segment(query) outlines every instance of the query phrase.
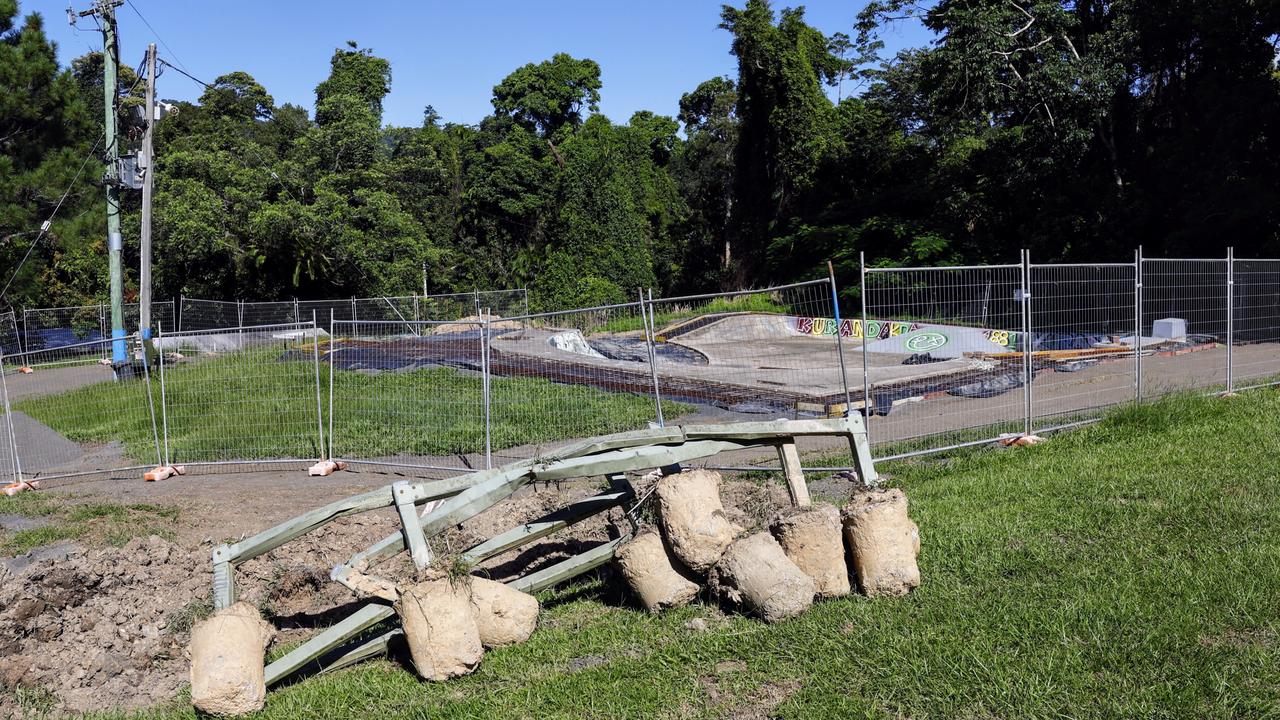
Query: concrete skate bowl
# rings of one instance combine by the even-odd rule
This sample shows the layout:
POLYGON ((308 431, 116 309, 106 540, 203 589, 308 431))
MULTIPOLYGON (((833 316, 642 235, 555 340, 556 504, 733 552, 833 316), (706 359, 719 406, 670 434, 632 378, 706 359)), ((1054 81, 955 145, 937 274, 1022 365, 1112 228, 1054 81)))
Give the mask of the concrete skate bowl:
MULTIPOLYGON (((751 346, 767 340, 767 334, 787 332, 786 316, 770 316, 754 325, 753 336, 728 339, 736 331, 733 326, 719 328, 706 335, 704 345, 692 342, 658 342, 656 348, 660 391, 663 398, 748 414, 827 415, 829 405, 845 401, 837 366, 827 370, 831 377, 815 386, 776 379, 779 373, 796 370, 759 362, 749 365, 740 359, 746 347, 755 359, 775 357, 751 346)), ((488 369, 495 378, 540 378, 556 383, 588 386, 612 392, 651 395, 654 389, 643 332, 587 332, 571 327, 544 326, 492 331, 488 369)), ((454 332, 436 332, 430 335, 366 339, 357 338, 337 340, 332 356, 335 369, 370 372, 403 372, 442 367, 464 372, 479 372, 482 367, 481 331, 460 327, 454 332)), ((810 349, 802 345, 790 354, 801 359, 810 349)), ((704 323, 709 329, 725 316, 704 323)), ((738 332, 751 320, 739 319, 738 332)))

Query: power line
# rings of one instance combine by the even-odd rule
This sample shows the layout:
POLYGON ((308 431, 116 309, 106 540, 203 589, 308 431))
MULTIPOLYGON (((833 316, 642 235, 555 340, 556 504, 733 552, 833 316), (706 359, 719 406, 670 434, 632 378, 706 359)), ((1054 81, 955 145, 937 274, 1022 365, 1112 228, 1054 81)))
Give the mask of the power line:
POLYGON ((133 2, 132 0, 126 0, 127 4, 138 16, 146 26, 153 34, 164 48, 168 52, 172 55, 180 66, 185 69, 185 65, 178 56, 149 22, 133 2))
POLYGON ((0 300, 3 300, 12 284, 24 266, 33 251, 50 228, 54 219, 89 162, 102 142, 100 137, 86 156, 77 172, 62 194, 58 202, 48 218, 44 221, 36 238, 31 244, 6 284, 0 292, 0 300))
POLYGON ((195 82, 201 85, 207 89, 212 88, 213 86, 197 78, 182 68, 172 65, 162 58, 158 58, 158 62, 167 67, 171 68, 195 82))

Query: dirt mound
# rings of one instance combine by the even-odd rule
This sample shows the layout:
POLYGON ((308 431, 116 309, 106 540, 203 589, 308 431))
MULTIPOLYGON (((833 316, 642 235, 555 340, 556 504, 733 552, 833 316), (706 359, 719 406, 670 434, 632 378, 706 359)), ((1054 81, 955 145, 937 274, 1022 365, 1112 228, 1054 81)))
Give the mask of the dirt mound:
MULTIPOLYGON (((72 552, 65 561, 35 563, 16 574, 0 571, 0 679, 3 689, 40 687, 53 692, 69 711, 113 706, 136 708, 173 698, 185 682, 186 660, 183 656, 190 624, 179 611, 209 593, 210 575, 206 553, 192 553, 158 537, 132 540, 122 548, 72 552)), ((0 709, 11 694, 0 694, 0 709)))
MULTIPOLYGON (((11 710, 12 688, 41 688, 54 694, 62 711, 73 712, 114 708, 137 709, 172 700, 187 683, 188 661, 186 650, 192 625, 210 612, 211 569, 209 544, 188 549, 156 536, 136 538, 119 548, 90 549, 74 546, 65 556, 35 561, 15 572, 0 564, 0 716, 11 710)), ((363 544, 369 544, 386 533, 391 521, 371 516, 347 518, 309 537, 307 542, 290 544, 242 566, 236 576, 240 598, 260 607, 271 622, 282 629, 281 640, 295 640, 332 621, 325 612, 355 598, 327 577, 330 566, 363 544)))

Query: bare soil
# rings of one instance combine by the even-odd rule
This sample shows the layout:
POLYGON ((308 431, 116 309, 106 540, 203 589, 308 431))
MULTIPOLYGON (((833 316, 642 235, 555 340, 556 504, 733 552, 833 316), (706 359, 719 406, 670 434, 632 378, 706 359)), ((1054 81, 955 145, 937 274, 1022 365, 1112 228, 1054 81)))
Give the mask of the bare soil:
MULTIPOLYGON (((239 539, 336 499, 393 482, 399 476, 380 472, 340 472, 326 478, 312 478, 293 470, 189 475, 154 484, 131 478, 61 481, 39 491, 63 497, 67 503, 149 503, 181 510, 168 539, 154 536, 131 540, 122 547, 97 547, 65 542, 0 565, 0 715, 16 713, 14 688, 51 693, 60 712, 141 708, 174 700, 187 683, 189 661, 186 652, 191 625, 210 612, 211 552, 216 544, 239 539)), ((399 529, 393 510, 346 517, 239 567, 236 578, 239 598, 255 604, 278 630, 275 645, 297 643, 353 610, 354 595, 327 577, 330 569, 354 552, 399 529)), ((488 537, 599 491, 600 483, 585 480, 549 486, 531 486, 438 539, 437 553, 457 553, 488 537)), ((503 582, 568 557, 614 536, 625 523, 619 510, 592 518, 529 547, 519 548, 487 561, 479 572, 503 582)), ((783 487, 727 478, 722 486, 726 515, 745 528, 759 529, 789 500, 783 487)), ((397 580, 410 578, 413 568, 405 553, 374 571, 397 580)), ((647 487, 638 481, 636 490, 642 497, 647 487)))

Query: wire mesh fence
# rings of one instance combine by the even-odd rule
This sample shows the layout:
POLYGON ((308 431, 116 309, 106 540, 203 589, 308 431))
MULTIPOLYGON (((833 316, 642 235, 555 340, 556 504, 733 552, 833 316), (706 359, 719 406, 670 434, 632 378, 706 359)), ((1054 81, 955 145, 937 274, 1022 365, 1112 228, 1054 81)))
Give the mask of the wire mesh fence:
MULTIPOLYGON (((93 305, 30 309, 23 310, 22 318, 23 332, 22 348, 27 351, 53 348, 109 338, 112 322, 110 305, 102 304, 93 305)), ((151 321, 154 328, 171 332, 177 329, 175 305, 174 301, 157 301, 151 303, 151 321)), ((139 329, 140 309, 139 303, 129 303, 122 307, 124 329, 131 334, 139 329)))
POLYGON ((1280 383, 1280 352, 1276 351, 1276 343, 1280 343, 1280 260, 1248 259, 1235 259, 1231 267, 1233 283, 1231 366, 1235 388, 1280 383))
POLYGON ((1031 386, 1033 430, 1096 416, 1101 409, 1134 401, 1136 388, 1137 316, 1136 264, 1063 264, 1030 266, 1031 363, 1034 380, 1031 386))
POLYGON ((665 398, 715 407, 725 421, 763 415, 774 417, 824 417, 843 414, 847 400, 838 349, 840 323, 835 317, 830 283, 824 280, 747 292, 657 299, 648 304, 652 319, 659 393, 665 398))
MULTIPOLYGON (((183 331, 172 332, 164 310, 157 311, 159 362, 147 367, 137 336, 127 338, 129 363, 113 369, 102 307, 26 311, 31 326, 20 331, 15 314, 0 315, 5 411, 0 423, 0 476, 62 477, 162 464, 296 464, 326 457, 441 472, 552 454, 565 442, 654 424, 707 423, 865 413, 879 459, 934 451, 1093 420, 1106 408, 1182 390, 1209 391, 1280 383, 1280 260, 1138 259, 1133 263, 1033 264, 1025 253, 1021 264, 932 268, 865 268, 856 309, 838 307, 835 283, 825 280, 730 293, 655 299, 645 293, 632 303, 543 313, 525 313, 523 292, 237 304, 184 298, 177 313, 183 331), (60 324, 60 332, 91 338, 61 345, 46 327, 60 324), (36 332, 34 348, 24 346, 25 331, 36 332), (245 319, 285 321, 251 326, 245 319)), ((808 467, 830 466, 847 448, 806 446, 808 467)), ((758 455, 724 460, 750 467, 777 467, 769 458, 758 455)))
MULTIPOLYGON (((487 324, 488 352, 485 361, 489 382, 491 450, 502 462, 542 455, 572 439, 647 427, 659 419, 642 305, 638 302, 574 310, 494 319, 487 324)), ((679 405, 668 403, 665 410, 678 414, 679 405)))
POLYGON ((240 304, 233 301, 208 300, 184 297, 179 302, 179 324, 178 331, 184 332, 236 327, 240 327, 240 304))
POLYGON ((319 459, 325 456, 317 329, 312 322, 162 334, 155 339, 161 355, 157 370, 162 384, 160 421, 164 464, 200 464, 293 462, 319 459))
POLYGON ((325 380, 330 377, 332 456, 350 461, 428 469, 484 467, 486 432, 483 367, 484 322, 375 321, 334 321, 333 336, 321 362, 325 380))
POLYGON ((101 359, 111 354, 111 341, 99 340, 27 352, 5 358, 5 389, 10 405, 10 422, 16 448, 17 470, 27 477, 52 478, 102 473, 147 466, 160 460, 160 437, 154 419, 160 411, 158 384, 144 361, 136 335, 126 339, 131 361, 115 369, 101 359))
POLYGON ((19 480, 17 449, 13 426, 11 405, 8 390, 7 359, 0 354, 0 408, 3 412, 0 422, 0 482, 5 484, 19 480))
POLYGON ((1181 390, 1195 389, 1213 391, 1225 390, 1227 379, 1229 309, 1228 294, 1228 263, 1226 259, 1143 259, 1141 265, 1141 321, 1144 350, 1139 374, 1143 397, 1153 397, 1181 390))
POLYGON ((417 296, 404 296, 402 297, 383 297, 356 299, 353 310, 353 319, 359 321, 370 321, 397 322, 402 323, 401 330, 412 333, 414 327, 409 323, 418 320, 419 305, 417 296))
POLYGON ((998 265, 977 267, 927 268, 866 268, 863 290, 865 326, 854 328, 870 396, 869 433, 875 443, 901 451, 931 448, 1023 431, 1028 424, 1026 403, 1027 341, 1025 310, 1026 283, 1023 265, 998 265))
POLYGON ((0 352, 7 355, 19 353, 23 351, 22 339, 14 310, 0 314, 0 352))

